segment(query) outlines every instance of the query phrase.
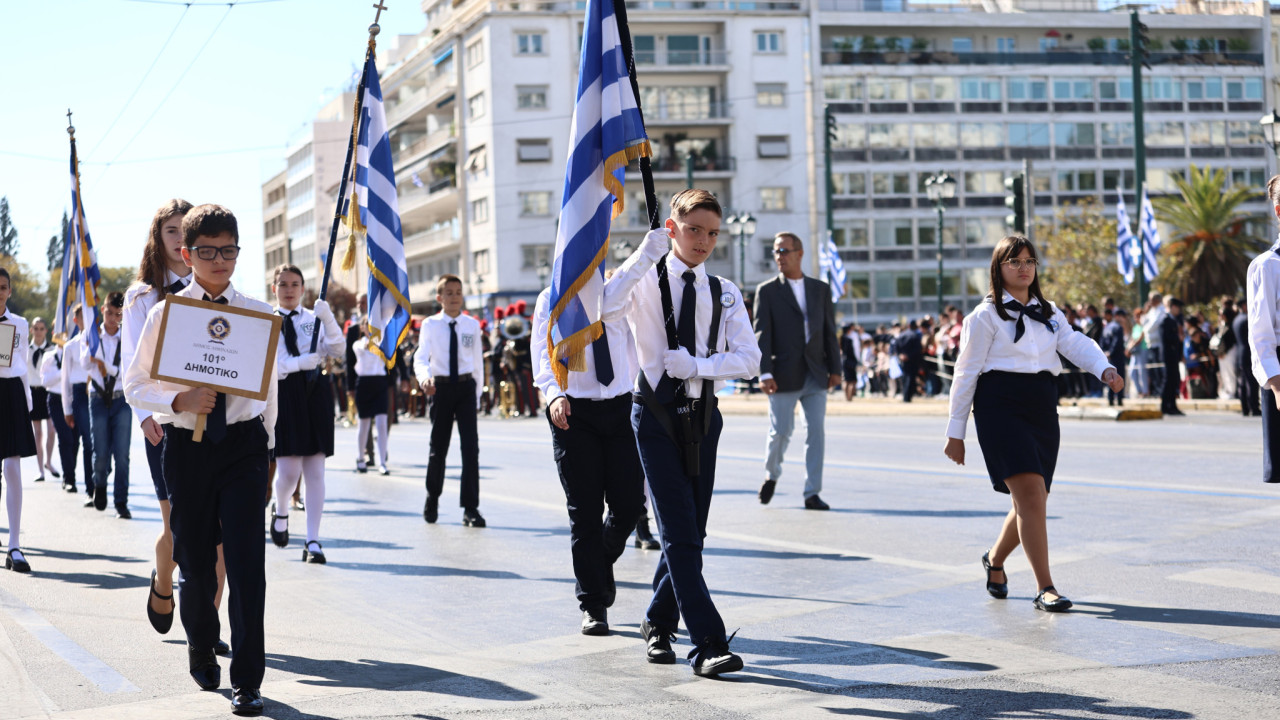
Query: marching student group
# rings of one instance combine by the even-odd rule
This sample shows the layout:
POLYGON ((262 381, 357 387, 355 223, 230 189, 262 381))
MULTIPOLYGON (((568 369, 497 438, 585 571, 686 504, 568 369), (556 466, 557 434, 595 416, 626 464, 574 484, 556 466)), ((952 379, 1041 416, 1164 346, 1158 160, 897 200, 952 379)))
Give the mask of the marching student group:
MULTIPOLYGON (((33 568, 21 548, 22 458, 36 457, 39 483, 48 473, 74 494, 80 459, 88 507, 107 509, 106 475, 115 467, 111 503, 127 519, 131 425, 140 427, 162 519, 146 611, 155 630, 167 633, 177 609, 187 640, 190 675, 203 690, 221 686, 220 654, 229 654, 233 713, 252 716, 263 712, 265 566, 264 518, 274 545, 288 547, 290 496, 300 482, 305 490, 304 562, 325 563, 319 532, 325 497, 325 462, 334 452, 334 400, 329 382, 315 382, 316 368, 346 352, 345 334, 325 301, 301 308, 305 287, 300 270, 287 264, 274 270, 275 307, 237 291, 230 282, 240 248, 236 218, 226 207, 171 200, 155 213, 134 285, 106 296, 95 351, 82 331, 58 347, 45 323, 5 312, 12 288, 8 271, 0 267, 0 325, 12 325, 14 345, 7 365, 0 363, 0 453, 7 518, 6 569, 29 574, 33 568), (166 294, 282 315, 276 377, 263 401, 152 379, 166 294), (218 613, 224 582, 230 586, 230 647, 221 639, 218 613), (57 437, 61 474, 51 457, 57 437), (180 570, 177 599, 173 598, 174 570, 180 570), (204 415, 204 439, 194 433, 204 415)), ((670 215, 604 283, 600 334, 573 364, 552 356, 547 344, 551 290, 536 299, 532 336, 534 381, 545 398, 555 463, 567 502, 575 585, 584 635, 606 635, 616 591, 612 568, 649 502, 661 542, 651 601, 640 625, 648 663, 675 664, 676 631, 683 621, 693 673, 710 677, 744 668, 703 578, 703 546, 716 477, 717 446, 723 425, 716 394, 729 380, 757 378, 769 398, 771 426, 760 503, 772 500, 798 401, 807 417, 805 508, 822 511, 822 418, 829 391, 840 384, 841 365, 830 291, 824 282, 803 276, 801 237, 780 232, 773 244, 780 275, 760 286, 752 313, 737 286, 705 269, 720 232, 722 209, 712 193, 694 189, 670 198, 670 215)), ((1035 575, 1037 609, 1057 613, 1072 606, 1050 576, 1045 512, 1059 449, 1056 376, 1063 370, 1059 353, 1118 392, 1125 383, 1094 341, 1075 331, 1039 290, 1037 250, 1027 238, 1013 234, 998 242, 990 263, 990 294, 964 319, 945 435, 945 456, 962 465, 970 413, 993 489, 1011 496, 1011 508, 994 543, 981 557, 988 592, 997 599, 1009 594, 1002 563, 1020 545, 1035 575)), ((485 527, 479 507, 477 409, 484 380, 480 324, 465 312, 460 278, 445 274, 436 284, 440 312, 424 320, 413 370, 430 402, 431 435, 423 519, 436 523, 450 437, 456 423, 462 452, 460 504, 465 526, 485 527)), ((1280 452, 1280 311, 1279 242, 1251 264, 1247 278, 1254 372, 1263 388, 1266 481, 1273 482, 1273 451, 1280 452)), ((355 348, 360 449, 376 428, 379 470, 387 473, 387 366, 362 339, 355 348)), ((1266 188, 1280 215, 1279 175, 1266 188)), ((76 307, 73 321, 83 331, 83 313, 76 307)))

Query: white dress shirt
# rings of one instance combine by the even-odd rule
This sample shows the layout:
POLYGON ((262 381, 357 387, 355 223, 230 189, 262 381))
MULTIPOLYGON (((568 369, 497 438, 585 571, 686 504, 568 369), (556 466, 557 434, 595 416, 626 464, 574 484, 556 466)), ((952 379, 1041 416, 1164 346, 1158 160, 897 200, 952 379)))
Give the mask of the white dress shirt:
MULTIPOLYGON (((129 405, 153 412, 157 422, 194 431, 197 419, 196 413, 174 411, 172 404, 177 394, 191 387, 150 378, 159 339, 160 327, 166 302, 161 301, 152 308, 139 336, 136 353, 125 371, 124 384, 126 399, 129 405)), ((226 422, 228 426, 261 416, 268 436, 268 449, 274 448, 277 407, 277 382, 269 382, 267 400, 259 400, 233 395, 226 396, 226 422)), ((227 298, 229 306, 267 313, 272 313, 271 305, 241 294, 229 285, 221 297, 227 298)), ((197 280, 176 294, 187 298, 202 299, 207 293, 197 280)))
POLYGON ((87 344, 82 344, 81 360, 87 371, 88 379, 95 393, 99 387, 105 391, 107 376, 116 378, 115 386, 113 392, 123 390, 119 380, 121 369, 124 365, 124 354, 121 346, 121 361, 119 365, 113 364, 116 350, 122 341, 121 331, 118 327, 115 335, 109 335, 103 327, 100 333, 100 341, 97 355, 91 355, 88 351, 87 344), (101 361, 106 369, 106 377, 93 361, 94 356, 101 361))
POLYGON ((805 287, 804 276, 797 279, 785 279, 795 297, 801 311, 804 321, 805 342, 808 343, 810 339, 810 329, 808 319, 807 306, 805 294, 805 287))
POLYGON ((14 346, 9 367, 0 367, 0 378, 18 378, 22 380, 28 411, 32 408, 32 400, 27 378, 29 362, 29 330, 27 321, 21 316, 9 311, 0 311, 0 317, 7 318, 0 324, 11 325, 15 327, 14 346))
POLYGON ((352 348, 356 358, 355 370, 356 376, 384 376, 388 374, 386 366, 381 356, 369 350, 369 338, 365 336, 356 341, 352 348))
POLYGON ((466 375, 472 375, 475 379, 477 402, 483 392, 483 352, 479 322, 472 316, 459 314, 456 318, 451 318, 442 311, 423 320, 420 331, 420 344, 413 361, 414 373, 420 384, 425 384, 435 377, 449 378, 450 323, 455 322, 458 341, 457 371, 460 381, 466 375))
MULTIPOLYGON (((1111 365, 1097 344, 1087 336, 1072 329, 1062 312, 1055 305, 1049 318, 1054 330, 1028 317, 1023 320, 1025 333, 1015 344, 1014 339, 1018 312, 1008 311, 1012 319, 1008 321, 1001 319, 993 302, 984 301, 964 320, 959 353, 956 361, 950 399, 950 419, 946 437, 964 440, 979 375, 992 370, 1020 373, 1036 373, 1047 371, 1057 376, 1062 370, 1059 352, 1077 366, 1087 370, 1100 378, 1111 365)), ((1005 292, 1003 302, 1013 301, 1012 296, 1005 292)))
POLYGON ((1277 357, 1277 348, 1280 344, 1280 257, 1276 251, 1280 246, 1280 240, 1270 248, 1256 257, 1250 264, 1247 271, 1247 303, 1249 343, 1252 354, 1252 371, 1260 386, 1265 387, 1268 379, 1280 374, 1280 361, 1277 357))
MULTIPOLYGON (((135 282, 126 290, 121 328, 122 345, 120 368, 127 368, 135 355, 140 334, 150 311, 159 301, 161 296, 160 292, 147 283, 135 282)), ((170 270, 166 270, 166 282, 169 287, 175 282, 181 282, 184 287, 190 283, 193 275, 189 274, 182 278, 170 270)), ((138 424, 151 416, 152 412, 133 406, 133 411, 138 424)))
POLYGON ((88 383, 88 375, 84 360, 87 346, 87 333, 82 331, 64 344, 62 356, 62 367, 60 373, 60 389, 64 411, 64 415, 73 415, 74 394, 73 389, 75 385, 88 383))
POLYGON ((531 348, 535 363, 535 384, 541 389, 547 405, 562 395, 583 399, 598 400, 612 399, 632 392, 637 365, 631 331, 625 317, 629 300, 609 291, 610 278, 605 285, 605 304, 601 319, 604 324, 614 376, 613 381, 607 386, 602 386, 596 377, 594 352, 589 344, 584 352, 585 368, 582 372, 569 371, 567 393, 556 381, 547 346, 547 329, 550 312, 550 289, 544 289, 535 303, 531 348))
POLYGON ((1152 350, 1158 350, 1162 348, 1162 335, 1161 326, 1164 316, 1168 314, 1163 304, 1149 310, 1143 317, 1142 324, 1146 338, 1148 348, 1152 350))
MULTIPOLYGON (((685 381, 686 395, 692 399, 701 395, 703 379, 713 381, 713 392, 722 389, 729 378, 754 378, 759 374, 760 350, 739 290, 731 281, 721 279, 721 297, 712 298, 704 264, 694 267, 697 304, 695 315, 695 376, 685 381), (718 353, 708 356, 707 344, 713 302, 722 303, 721 325, 718 334, 718 353)), ((630 297, 626 313, 635 341, 637 361, 651 387, 656 388, 665 371, 664 355, 668 347, 656 268, 652 259, 637 251, 617 270, 610 282, 618 283, 614 290, 630 297)), ((678 321, 683 299, 683 273, 690 268, 677 258, 674 249, 666 258, 674 316, 678 321)))
POLYGON ((60 365, 63 349, 55 345, 41 357, 40 372, 42 384, 50 394, 61 394, 61 369, 60 365))
MULTIPOLYGON (((317 322, 315 312, 300 305, 292 311, 277 307, 274 311, 282 317, 282 327, 277 347, 277 361, 279 378, 284 379, 287 375, 297 371, 296 364, 296 357, 290 357, 284 339, 283 323, 292 322, 297 336, 297 348, 300 354, 309 354, 312 334, 317 322)), ((324 323, 320 323, 316 352, 322 362, 326 358, 340 359, 345 357, 345 339, 339 331, 337 337, 331 337, 324 323)))
POLYGON ((44 382, 42 372, 43 356, 57 349, 55 345, 46 339, 44 346, 36 346, 33 341, 28 350, 28 361, 27 378, 29 387, 44 387, 44 382))

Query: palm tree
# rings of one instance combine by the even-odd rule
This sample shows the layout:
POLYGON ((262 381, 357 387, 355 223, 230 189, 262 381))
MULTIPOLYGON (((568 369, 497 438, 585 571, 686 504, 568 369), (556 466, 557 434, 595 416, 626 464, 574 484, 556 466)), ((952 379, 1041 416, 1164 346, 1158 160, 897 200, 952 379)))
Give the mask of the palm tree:
POLYGON ((1266 242, 1251 233, 1250 223, 1260 218, 1239 211, 1239 206, 1260 196, 1261 192, 1239 184, 1227 188, 1227 171, 1198 168, 1192 164, 1189 180, 1174 174, 1174 180, 1180 195, 1152 198, 1158 219, 1172 226, 1175 235, 1164 243, 1160 253, 1166 260, 1157 282, 1162 288, 1189 303, 1205 303, 1223 295, 1235 295, 1244 287, 1247 268, 1253 256, 1267 247, 1266 242))

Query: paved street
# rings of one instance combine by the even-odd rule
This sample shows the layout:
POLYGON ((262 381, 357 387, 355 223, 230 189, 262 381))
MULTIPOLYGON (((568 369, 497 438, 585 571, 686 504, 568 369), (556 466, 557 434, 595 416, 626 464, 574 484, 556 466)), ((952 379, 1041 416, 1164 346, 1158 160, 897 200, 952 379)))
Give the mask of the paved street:
MULTIPOLYGON (((609 638, 579 635, 563 496, 556 479, 546 422, 481 420, 482 507, 489 529, 462 528, 458 499, 456 442, 438 526, 421 521, 428 424, 407 422, 392 430, 391 478, 351 473, 355 430, 339 429, 323 529, 328 566, 301 564, 302 513, 293 514, 294 539, 288 551, 267 544, 267 716, 281 718, 1105 718, 1280 718, 1280 561, 1275 550, 1280 488, 1262 485, 1258 420, 1205 411, 1180 419, 1128 423, 1064 420, 1061 462, 1048 509, 1056 585, 1077 603, 1074 612, 1057 616, 1033 611, 1034 580, 1020 552, 1009 560, 1011 598, 1000 602, 985 595, 979 558, 995 536, 1009 500, 990 491, 976 441, 969 441, 970 464, 958 469, 941 455, 944 418, 934 416, 832 417, 828 421, 827 514, 801 510, 803 435, 798 435, 773 504, 762 508, 756 499, 767 420, 758 414, 728 417, 706 550, 706 577, 748 669, 721 681, 697 679, 686 665, 647 666, 638 630, 657 553, 628 549, 616 567, 620 589, 609 638)), ((134 434, 132 522, 82 508, 54 482, 30 483, 35 462, 27 462, 23 544, 36 571, 30 578, 0 571, 0 718, 228 718, 230 691, 200 692, 188 676, 182 628, 160 637, 142 611, 159 519, 138 434, 134 434)))

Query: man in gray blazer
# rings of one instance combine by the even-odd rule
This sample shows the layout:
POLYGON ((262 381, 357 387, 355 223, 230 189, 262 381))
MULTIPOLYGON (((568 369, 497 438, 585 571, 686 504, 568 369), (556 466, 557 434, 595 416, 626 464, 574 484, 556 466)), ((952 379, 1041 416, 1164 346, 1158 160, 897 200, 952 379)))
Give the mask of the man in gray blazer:
POLYGON ((794 427, 795 406, 798 400, 803 410, 807 427, 806 454, 805 509, 828 510, 829 506, 819 496, 822 486, 824 447, 824 423, 828 389, 839 386, 841 379, 840 353, 831 292, 828 283, 803 275, 803 248, 800 237, 784 231, 775 237, 773 253, 780 275, 757 286, 753 316, 761 354, 760 388, 770 397, 770 429, 765 463, 766 479, 759 492, 760 503, 769 504, 782 471, 783 457, 794 427))

